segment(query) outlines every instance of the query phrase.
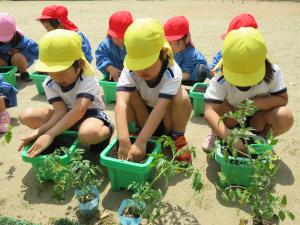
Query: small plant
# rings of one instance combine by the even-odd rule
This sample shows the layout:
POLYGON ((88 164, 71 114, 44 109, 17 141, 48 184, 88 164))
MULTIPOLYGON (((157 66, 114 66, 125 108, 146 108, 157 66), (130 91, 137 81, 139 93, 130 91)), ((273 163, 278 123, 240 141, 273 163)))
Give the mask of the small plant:
MULTIPOLYGON (((249 158, 249 164, 253 169, 253 175, 249 186, 245 187, 237 185, 229 185, 225 190, 219 189, 222 193, 223 200, 237 202, 244 206, 249 206, 251 210, 251 214, 254 219, 254 224, 267 224, 266 221, 279 220, 283 221, 287 216, 293 220, 295 216, 290 211, 286 209, 287 203, 287 199, 285 195, 281 197, 276 196, 272 191, 271 182, 277 174, 278 166, 274 163, 278 160, 278 156, 272 151, 266 151, 262 153, 256 153, 254 149, 248 143, 251 138, 257 143, 262 143, 274 146, 277 142, 270 130, 265 140, 260 138, 252 133, 253 129, 250 127, 246 127, 246 122, 247 116, 251 116, 256 110, 252 101, 248 100, 244 103, 240 104, 235 112, 230 112, 224 115, 221 119, 224 120, 229 118, 238 121, 239 127, 232 129, 230 136, 222 141, 222 150, 225 160, 227 160, 230 154, 236 159, 238 154, 240 155, 249 158), (234 145, 238 140, 242 140, 247 151, 242 152, 234 147, 234 145)), ((223 183, 228 183, 227 177, 223 174, 219 172, 220 181, 223 183)))
POLYGON ((12 131, 13 127, 10 123, 8 126, 8 129, 3 136, 4 136, 4 145, 5 143, 8 144, 11 142, 13 136, 13 132, 12 131))
POLYGON ((167 181, 176 174, 183 173, 187 176, 191 175, 193 176, 192 187, 196 192, 200 191, 203 185, 201 181, 201 175, 198 169, 197 169, 191 164, 184 162, 180 162, 175 159, 185 151, 189 151, 195 158, 195 148, 187 146, 176 152, 176 148, 173 141, 170 137, 164 135, 158 139, 158 143, 162 144, 163 148, 170 147, 172 151, 173 155, 172 159, 168 160, 166 156, 162 154, 150 155, 154 157, 152 165, 156 170, 153 180, 149 183, 142 184, 134 183, 127 188, 134 191, 134 193, 132 196, 133 202, 127 205, 123 213, 126 216, 131 215, 134 217, 141 216, 145 219, 147 219, 148 223, 154 223, 160 216, 160 212, 163 206, 162 201, 162 193, 160 189, 156 189, 152 186, 161 178, 164 177, 167 181))
POLYGON ((91 188, 91 186, 96 186, 96 187, 100 185, 100 181, 98 178, 98 173, 101 172, 99 167, 92 165, 90 161, 86 160, 83 160, 82 156, 85 151, 81 149, 77 149, 69 164, 65 165, 62 165, 59 157, 62 153, 64 154, 68 154, 68 150, 65 148, 58 149, 52 154, 43 161, 42 165, 39 169, 37 175, 39 177, 43 177, 47 173, 51 173, 52 179, 53 177, 54 185, 52 190, 55 198, 59 200, 63 200, 67 191, 72 188, 79 189, 81 194, 78 196, 78 200, 83 203, 91 200, 95 197, 91 188))

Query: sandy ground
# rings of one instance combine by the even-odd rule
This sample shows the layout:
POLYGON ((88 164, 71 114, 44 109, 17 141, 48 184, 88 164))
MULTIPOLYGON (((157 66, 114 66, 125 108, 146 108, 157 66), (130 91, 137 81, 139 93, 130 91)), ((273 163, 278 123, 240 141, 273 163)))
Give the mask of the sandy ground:
MULTIPOLYGON (((88 37, 94 50, 106 35, 108 18, 114 11, 125 9, 130 10, 135 18, 152 17, 159 19, 163 22, 171 16, 184 15, 189 19, 193 41, 197 47, 206 57, 209 63, 214 54, 222 47, 222 42, 219 37, 226 29, 231 18, 242 12, 250 12, 255 16, 268 44, 270 59, 281 66, 289 92, 289 104, 293 111, 296 123, 287 134, 281 136, 276 149, 281 158, 281 164, 275 189, 278 193, 287 195, 289 208, 296 216, 296 220, 292 222, 288 220, 282 224, 300 224, 299 192, 300 188, 299 178, 300 174, 300 156, 298 150, 300 143, 299 129, 300 105, 300 98, 297 93, 300 86, 300 56, 300 7, 299 3, 285 2, 255 2, 209 1, 175 1, 106 1, 62 2, 69 8, 69 17, 88 37)), ((66 201, 59 202, 51 198, 50 185, 39 185, 35 179, 34 173, 30 165, 23 162, 20 155, 16 150, 20 143, 19 138, 25 135, 28 129, 18 123, 16 118, 21 110, 26 107, 41 107, 48 106, 45 97, 38 96, 34 84, 25 84, 18 80, 20 92, 18 96, 19 106, 8 110, 13 118, 14 134, 13 140, 10 144, 0 145, 1 153, 0 162, 0 215, 16 217, 47 225, 50 218, 59 217, 75 218, 77 202, 72 193, 68 195, 66 201)), ((227 205, 223 202, 214 185, 217 180, 217 165, 212 161, 208 160, 200 148, 204 138, 209 131, 208 127, 202 117, 191 116, 186 133, 189 142, 198 148, 198 158, 193 162, 201 171, 203 176, 204 188, 200 196, 194 197, 191 190, 189 178, 175 177, 170 183, 168 187, 163 189, 164 199, 168 206, 159 224, 172 224, 231 225, 238 224, 239 218, 250 218, 246 209, 238 208, 233 205, 227 205)), ((57 2, 12 2, 0 1, 0 11, 6 11, 15 16, 17 23, 26 35, 37 41, 45 31, 39 23, 34 20, 41 12, 44 6, 57 2)), ((101 188, 101 207, 112 214, 115 219, 116 211, 122 199, 126 198, 131 195, 125 191, 111 192, 109 183, 106 178, 101 188)), ((114 104, 108 104, 106 110, 110 118, 114 121, 114 104)), ((81 222, 81 224, 99 224, 99 222, 81 222)))

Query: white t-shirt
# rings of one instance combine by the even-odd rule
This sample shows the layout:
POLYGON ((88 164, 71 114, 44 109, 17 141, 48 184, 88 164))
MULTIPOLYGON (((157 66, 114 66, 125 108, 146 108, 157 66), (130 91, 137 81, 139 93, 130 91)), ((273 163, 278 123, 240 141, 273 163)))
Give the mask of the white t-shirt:
POLYGON ((78 98, 90 98, 91 102, 87 109, 99 109, 104 110, 105 106, 101 98, 101 89, 97 80, 96 76, 91 76, 79 75, 76 81, 72 84, 66 87, 61 86, 53 80, 48 76, 43 83, 43 86, 49 103, 51 104, 56 101, 62 101, 66 104, 68 108, 72 108, 75 104, 78 98))
POLYGON ((160 74, 156 84, 151 85, 143 79, 139 77, 134 73, 125 68, 123 69, 117 84, 117 91, 132 91, 137 90, 140 94, 141 98, 144 100, 145 104, 151 107, 155 106, 159 98, 165 98, 170 99, 177 94, 179 88, 181 84, 182 76, 182 72, 179 66, 175 62, 174 65, 170 65, 162 74, 160 74))
POLYGON ((285 93, 287 90, 284 80, 283 75, 278 65, 272 64, 274 70, 273 74, 274 74, 273 78, 269 84, 263 81, 256 85, 251 87, 248 91, 241 91, 235 86, 226 81, 223 76, 219 75, 214 76, 211 80, 210 84, 205 94, 205 101, 212 103, 222 103, 225 99, 231 105, 235 107, 242 102, 248 99, 259 96, 275 95, 278 94, 285 93))

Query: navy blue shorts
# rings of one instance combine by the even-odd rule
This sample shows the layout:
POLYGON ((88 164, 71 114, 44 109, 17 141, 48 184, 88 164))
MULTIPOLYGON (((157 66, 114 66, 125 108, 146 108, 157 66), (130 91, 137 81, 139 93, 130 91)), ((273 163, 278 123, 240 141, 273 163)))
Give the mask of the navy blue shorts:
POLYGON ((98 109, 88 109, 83 117, 70 128, 70 130, 73 130, 78 131, 79 128, 83 121, 87 119, 88 118, 96 118, 102 121, 106 127, 107 126, 109 128, 111 135, 113 132, 113 127, 106 114, 102 110, 98 109))
MULTIPOLYGON (((165 134, 166 134, 166 133, 165 129, 166 130, 162 119, 160 123, 161 124, 159 124, 154 133, 152 136, 157 136, 159 137, 165 134)), ((147 108, 150 114, 152 112, 153 108, 154 107, 147 106, 147 108)))

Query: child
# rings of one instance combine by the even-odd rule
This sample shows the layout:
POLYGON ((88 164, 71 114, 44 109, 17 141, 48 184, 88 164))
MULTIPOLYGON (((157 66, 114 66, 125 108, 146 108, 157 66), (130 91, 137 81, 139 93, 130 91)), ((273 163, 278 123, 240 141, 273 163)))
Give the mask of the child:
MULTIPOLYGON (((252 27, 256 29, 258 28, 258 25, 255 19, 252 15, 247 13, 242 13, 244 14, 241 14, 232 19, 228 27, 227 32, 223 33, 220 37, 223 41, 224 40, 227 34, 232 30, 236 30, 242 27, 252 27)), ((218 51, 213 58, 213 62, 210 66, 210 68, 213 74, 212 75, 214 74, 213 69, 218 63, 222 57, 222 53, 220 49, 219 53, 218 51)))
MULTIPOLYGON (((118 150, 119 158, 134 161, 143 161, 146 151, 146 144, 154 133, 156 137, 164 133, 172 133, 175 143, 177 151, 187 144, 184 134, 187 124, 191 114, 192 106, 186 90, 180 86, 182 77, 182 73, 179 67, 174 61, 171 49, 163 34, 163 28, 160 22, 154 19, 148 18, 144 19, 139 19, 129 26, 125 34, 125 44, 127 52, 124 62, 125 67, 122 72, 117 85, 117 99, 116 103, 115 114, 118 137, 120 145, 118 150), (129 139, 128 122, 137 122, 141 130, 135 142, 131 144, 129 139)), ((187 151, 177 158, 183 161, 191 162, 191 154, 187 151)))
POLYGON ((82 41, 82 50, 88 62, 91 63, 93 59, 91 47, 89 42, 86 36, 80 31, 79 30, 77 26, 68 19, 68 11, 66 7, 61 5, 51 5, 45 7, 42 12, 42 15, 38 18, 36 20, 41 22, 41 23, 47 31, 48 32, 55 29, 65 29, 77 32, 81 37, 82 41))
MULTIPOLYGON (((246 28, 242 27, 227 34, 225 39, 222 53, 223 57, 221 61, 222 65, 221 69, 222 75, 217 75, 212 79, 208 88, 205 94, 205 119, 215 135, 223 139, 229 136, 231 129, 238 124, 233 120, 219 123, 220 117, 230 111, 234 111, 236 106, 240 103, 248 99, 253 101, 257 111, 254 115, 249 118, 249 125, 256 130, 255 132, 265 137, 270 130, 277 136, 284 133, 290 129, 293 123, 293 116, 291 110, 287 107, 288 99, 287 89, 284 80, 283 75, 278 65, 270 63, 267 57, 267 48, 264 39, 259 31, 251 27, 246 28)), ((243 151, 245 147, 240 139, 235 143, 235 147, 239 150, 243 151)))
POLYGON ((131 23, 132 25, 133 19, 131 13, 127 11, 118 11, 111 15, 109 19, 109 25, 108 34, 106 38, 100 44, 95 52, 96 56, 96 65, 99 71, 107 78, 111 80, 117 81, 123 68, 123 64, 126 53, 126 50, 124 46, 124 35, 127 28, 131 23))
POLYGON ((23 139, 23 143, 19 150, 29 142, 35 140, 34 144, 27 152, 29 157, 33 157, 37 155, 47 148, 56 136, 67 130, 78 130, 78 137, 81 143, 95 145, 111 138, 113 131, 113 127, 103 110, 104 106, 100 96, 100 87, 95 76, 91 76, 93 72, 91 65, 87 62, 82 51, 82 42, 80 37, 76 32, 62 29, 56 29, 43 36, 39 43, 40 51, 39 61, 36 66, 36 70, 50 74, 46 79, 43 84, 48 101, 52 105, 53 109, 45 108, 34 109, 30 108, 23 110, 19 117, 20 122, 35 130, 23 139))
POLYGON ((183 76, 182 80, 187 84, 190 83, 192 84, 196 82, 202 82, 206 79, 208 72, 207 62, 205 58, 194 46, 192 42, 190 33, 189 28, 189 23, 187 19, 183 16, 178 16, 169 19, 165 22, 164 26, 164 30, 165 36, 172 48, 172 49, 176 63, 179 65, 183 73, 182 76, 183 76))
POLYGON ((8 112, 5 110, 8 108, 13 107, 17 105, 17 100, 16 95, 18 91, 18 90, 14 88, 11 84, 4 82, 3 79, 2 75, 0 73, 0 133, 4 133, 7 132, 9 124, 10 124, 10 118, 8 112))
POLYGON ((33 64, 34 60, 38 58, 38 45, 32 40, 24 36, 20 29, 16 25, 15 19, 11 16, 6 13, 0 13, 0 66, 17 66, 20 73, 21 79, 26 82, 30 82, 31 80, 27 71, 27 68, 33 64))
MULTIPOLYGON (((242 27, 252 27, 256 29, 258 28, 258 25, 255 19, 252 15, 247 13, 244 13, 239 15, 232 19, 226 32, 221 35, 220 38, 224 40, 224 39, 229 32, 233 30, 236 30, 242 27)), ((221 59, 222 57, 222 52, 220 49, 213 58, 213 63, 209 66, 210 68, 210 72, 211 76, 214 76, 218 71, 219 73, 219 68, 216 68, 216 66, 221 59)), ((203 143, 202 148, 206 152, 210 150, 214 146, 214 142, 216 137, 212 131, 206 138, 203 143)))

